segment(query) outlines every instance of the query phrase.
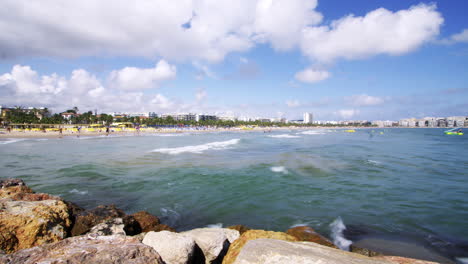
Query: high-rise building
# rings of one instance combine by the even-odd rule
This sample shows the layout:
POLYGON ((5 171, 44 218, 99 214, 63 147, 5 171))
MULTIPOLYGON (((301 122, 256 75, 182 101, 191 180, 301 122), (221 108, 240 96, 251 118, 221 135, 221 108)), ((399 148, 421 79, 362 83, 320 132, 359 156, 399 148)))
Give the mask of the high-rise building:
POLYGON ((313 122, 313 115, 314 114, 310 113, 307 112, 303 114, 303 123, 308 124, 312 124, 313 122))

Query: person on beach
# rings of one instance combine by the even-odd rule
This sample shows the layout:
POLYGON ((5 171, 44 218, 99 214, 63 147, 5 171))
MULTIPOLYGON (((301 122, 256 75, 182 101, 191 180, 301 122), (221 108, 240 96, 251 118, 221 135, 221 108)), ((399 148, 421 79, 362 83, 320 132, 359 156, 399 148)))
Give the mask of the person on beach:
POLYGON ((11 133, 11 127, 7 127, 7 132, 10 133, 11 133))
POLYGON ((106 129, 106 136, 108 136, 110 131, 109 126, 107 126, 106 129))

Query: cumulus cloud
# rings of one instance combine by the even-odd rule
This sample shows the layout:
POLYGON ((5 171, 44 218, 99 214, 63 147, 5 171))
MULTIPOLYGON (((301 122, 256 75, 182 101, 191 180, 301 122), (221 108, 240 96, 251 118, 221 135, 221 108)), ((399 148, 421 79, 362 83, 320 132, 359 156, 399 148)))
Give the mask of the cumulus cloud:
POLYGON ((360 113, 360 111, 355 109, 340 109, 342 110, 338 110, 336 113, 338 116, 344 119, 348 119, 352 118, 356 116, 360 113))
POLYGON ((299 101, 297 100, 287 100, 286 103, 287 106, 292 108, 295 107, 299 107, 301 105, 299 101))
POLYGON ((407 53, 414 50, 432 39, 439 34, 440 27, 444 21, 440 13, 436 11, 436 5, 431 5, 421 4, 396 12, 392 12, 386 9, 382 8, 377 9, 368 13, 362 17, 358 17, 350 15, 334 21, 328 26, 310 27, 304 28, 301 44, 301 48, 302 52, 313 60, 328 63, 340 58, 349 59, 360 59, 380 54, 399 55, 407 53))
POLYGON ((468 43, 468 29, 465 29, 458 33, 452 35, 448 38, 440 40, 439 43, 449 45, 457 43, 468 43))
POLYGON ((326 79, 330 77, 331 74, 327 71, 320 70, 316 70, 311 68, 309 68, 297 73, 296 72, 295 78, 300 81, 302 82, 311 83, 315 83, 326 79))
POLYGON ((206 77, 214 79, 218 79, 217 75, 206 65, 203 64, 197 61, 195 61, 191 64, 194 66, 197 71, 195 77, 198 80, 202 80, 206 77))
POLYGON ((199 103, 203 101, 207 96, 207 93, 205 89, 197 89, 195 96, 197 103, 199 103))
POLYGON ((120 70, 111 71, 109 79, 112 87, 122 90, 142 90, 151 88, 155 88, 158 84, 163 81, 172 79, 176 77, 176 67, 168 64, 165 60, 160 60, 154 68, 146 68, 126 67, 120 70))
MULTIPOLYGON (((0 100, 12 105, 45 106, 60 111, 70 107, 77 106, 81 109, 88 110, 98 109, 102 111, 153 111, 164 110, 172 108, 175 110, 179 106, 169 99, 160 94, 149 96, 133 89, 126 89, 123 81, 117 90, 113 87, 107 87, 94 75, 83 69, 77 69, 72 71, 69 78, 55 74, 41 76, 29 66, 14 65, 11 72, 0 75, 0 100)), ((160 62, 155 69, 134 69, 144 75, 147 70, 151 71, 153 76, 159 77, 163 78, 169 76, 172 71, 160 70, 167 68, 164 62, 160 62)), ((110 74, 111 75, 124 72, 125 68, 123 70, 115 71, 110 74)), ((132 86, 129 80, 128 85, 132 86)))
POLYGON ((359 95, 354 95, 349 97, 345 97, 345 101, 349 104, 355 106, 371 106, 383 104, 385 100, 384 99, 380 97, 370 96, 366 94, 363 94, 359 95))

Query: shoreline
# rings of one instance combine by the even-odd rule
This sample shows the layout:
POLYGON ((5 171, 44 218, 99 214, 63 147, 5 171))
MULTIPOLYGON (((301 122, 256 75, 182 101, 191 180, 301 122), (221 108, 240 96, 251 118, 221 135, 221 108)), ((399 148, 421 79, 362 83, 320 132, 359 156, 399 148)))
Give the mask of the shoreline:
MULTIPOLYGON (((292 227, 286 231, 273 231, 249 228, 241 225, 226 227, 200 227, 190 230, 179 232, 161 222, 158 217, 142 211, 129 215, 114 205, 101 205, 92 209, 85 209, 71 202, 46 193, 35 193, 20 179, 0 179, 0 204, 4 210, 0 211, 0 230, 8 237, 0 237, 0 263, 15 263, 19 260, 28 260, 24 263, 35 263, 52 258, 58 262, 77 262, 76 258, 93 262, 111 259, 111 263, 119 259, 118 263, 135 263, 133 254, 121 254, 120 251, 132 250, 137 246, 139 252, 150 247, 154 249, 149 256, 144 256, 146 260, 138 263, 183 263, 232 263, 268 263, 270 259, 274 263, 310 263, 315 262, 335 264, 341 263, 396 264, 435 264, 429 260, 415 259, 398 255, 389 255, 356 245, 349 251, 339 249, 327 238, 316 232, 313 228, 306 226, 292 227), (180 240, 190 240, 194 251, 198 247, 201 260, 180 246, 180 240), (247 254, 262 255, 263 262, 244 259, 247 254), (279 253, 284 260, 280 262, 275 260, 279 253), (11 234, 17 239, 8 239, 11 234), (177 262, 168 261, 177 257, 177 262), (27 225, 17 224, 19 220, 27 225), (181 262, 180 257, 187 260, 181 262), (99 254, 103 249, 105 254, 99 254), (121 248, 115 251, 115 247, 121 248)), ((392 247, 391 241, 382 237, 379 243, 381 249, 392 247)), ((419 244, 408 244, 399 245, 408 251, 408 246, 418 249, 419 244)), ((437 263, 456 263, 450 259, 439 258, 437 263)))

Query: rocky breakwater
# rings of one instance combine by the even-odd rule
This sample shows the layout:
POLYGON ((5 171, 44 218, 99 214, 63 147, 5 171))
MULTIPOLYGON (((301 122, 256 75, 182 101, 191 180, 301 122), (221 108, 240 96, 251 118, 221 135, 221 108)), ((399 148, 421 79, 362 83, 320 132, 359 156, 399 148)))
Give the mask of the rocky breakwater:
POLYGON ((11 179, 0 181, 0 263, 113 263, 195 264, 268 263, 321 263, 326 264, 349 263, 388 264, 392 263, 409 264, 425 264, 430 262, 387 256, 370 257, 340 250, 327 239, 308 227, 303 226, 290 229, 285 233, 261 230, 252 230, 243 226, 233 226, 229 228, 199 228, 179 233, 172 228, 160 223, 158 218, 144 211, 128 215, 113 205, 101 206, 88 210, 79 207, 58 197, 40 193, 35 193, 20 180, 11 179))

